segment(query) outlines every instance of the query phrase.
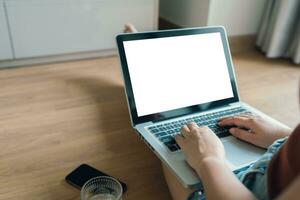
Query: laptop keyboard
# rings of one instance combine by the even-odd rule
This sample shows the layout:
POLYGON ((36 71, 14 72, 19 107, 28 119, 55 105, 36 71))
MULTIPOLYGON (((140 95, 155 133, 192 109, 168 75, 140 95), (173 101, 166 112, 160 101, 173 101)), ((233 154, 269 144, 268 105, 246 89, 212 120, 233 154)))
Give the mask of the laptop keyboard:
POLYGON ((229 131, 229 127, 226 128, 218 126, 217 123, 220 118, 226 116, 231 116, 240 114, 251 113, 245 109, 241 107, 237 107, 237 108, 228 109, 199 116, 192 117, 178 120, 176 121, 168 122, 163 124, 155 125, 148 127, 148 130, 164 144, 165 144, 171 152, 176 151, 180 149, 180 148, 175 141, 174 136, 178 134, 179 134, 180 131, 182 126, 186 124, 191 122, 195 122, 198 126, 207 126, 220 138, 226 137, 226 136, 230 135, 229 131))

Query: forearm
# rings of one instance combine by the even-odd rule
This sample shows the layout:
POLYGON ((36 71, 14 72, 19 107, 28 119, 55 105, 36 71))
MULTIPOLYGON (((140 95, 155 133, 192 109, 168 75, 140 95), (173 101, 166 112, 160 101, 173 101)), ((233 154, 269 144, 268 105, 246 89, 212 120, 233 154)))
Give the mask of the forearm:
POLYGON ((226 200, 239 199, 252 200, 256 199, 254 195, 239 181, 231 171, 225 162, 221 160, 215 159, 206 159, 196 170, 198 174, 201 178, 202 183, 204 186, 206 197, 208 199, 221 199, 226 200))
POLYGON ((286 126, 284 130, 283 128, 282 135, 282 137, 290 136, 293 130, 294 129, 290 129, 292 128, 286 126))

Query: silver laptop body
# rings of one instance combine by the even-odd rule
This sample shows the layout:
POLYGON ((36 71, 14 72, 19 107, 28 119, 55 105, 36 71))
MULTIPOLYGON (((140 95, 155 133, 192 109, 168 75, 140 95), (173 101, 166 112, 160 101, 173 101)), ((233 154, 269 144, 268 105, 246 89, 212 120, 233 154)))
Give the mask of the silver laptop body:
MULTIPOLYGON (((201 187, 201 182, 195 172, 188 165, 181 150, 175 150, 166 145, 152 130, 159 131, 158 135, 169 131, 171 136, 176 134, 171 130, 166 130, 162 127, 173 127, 179 122, 184 123, 200 117, 200 121, 214 113, 222 113, 227 116, 228 111, 242 109, 248 112, 268 118, 276 123, 280 123, 252 107, 240 101, 239 97, 225 29, 221 27, 207 27, 203 28, 182 29, 118 35, 116 39, 118 47, 120 60, 123 74, 128 105, 132 126, 136 132, 165 165, 169 168, 184 186, 191 188, 201 187)), ((266 151, 228 135, 220 138, 225 148, 227 160, 233 172, 254 162, 266 151)))

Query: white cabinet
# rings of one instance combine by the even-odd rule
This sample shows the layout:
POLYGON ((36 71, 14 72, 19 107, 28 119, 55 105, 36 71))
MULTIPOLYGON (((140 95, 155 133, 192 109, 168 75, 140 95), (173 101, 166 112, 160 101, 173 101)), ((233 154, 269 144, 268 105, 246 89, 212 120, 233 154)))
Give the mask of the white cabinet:
POLYGON ((158 12, 158 0, 42 0, 6 0, 8 14, 15 53, 16 58, 24 58, 41 56, 56 55, 67 53, 81 52, 112 49, 115 48, 115 35, 123 31, 124 23, 131 22, 137 26, 139 30, 152 30, 157 28, 158 12))
POLYGON ((0 60, 3 60, 12 59, 13 57, 10 41, 8 29, 6 15, 4 9, 4 2, 1 0, 0 1, 0 60))
POLYGON ((256 34, 259 25, 261 20, 261 17, 264 11, 264 6, 267 0, 228 0, 224 1, 216 0, 160 0, 160 16, 177 25, 184 27, 207 26, 223 25, 226 29, 229 36, 246 35, 251 35, 256 34))

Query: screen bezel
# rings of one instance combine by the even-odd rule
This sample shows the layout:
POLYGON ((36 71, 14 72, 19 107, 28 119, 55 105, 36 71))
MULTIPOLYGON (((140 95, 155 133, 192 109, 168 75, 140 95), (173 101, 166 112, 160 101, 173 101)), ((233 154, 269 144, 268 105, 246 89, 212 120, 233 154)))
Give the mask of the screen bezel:
POLYGON ((222 106, 239 101, 239 98, 232 61, 226 34, 225 29, 221 26, 216 27, 195 28, 185 29, 180 29, 161 31, 124 34, 117 35, 116 39, 117 43, 121 66, 123 73, 125 88, 126 95, 131 117, 132 123, 134 125, 141 123, 152 121, 159 121, 194 113, 203 111, 222 106), (225 99, 215 101, 186 107, 158 113, 142 116, 138 116, 132 88, 130 76, 128 68, 124 46, 123 42, 127 41, 158 38, 167 37, 179 36, 201 34, 205 34, 208 33, 220 33, 222 41, 226 61, 233 93, 233 97, 225 99))

